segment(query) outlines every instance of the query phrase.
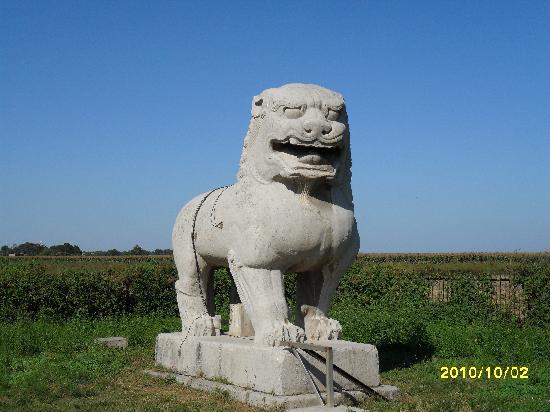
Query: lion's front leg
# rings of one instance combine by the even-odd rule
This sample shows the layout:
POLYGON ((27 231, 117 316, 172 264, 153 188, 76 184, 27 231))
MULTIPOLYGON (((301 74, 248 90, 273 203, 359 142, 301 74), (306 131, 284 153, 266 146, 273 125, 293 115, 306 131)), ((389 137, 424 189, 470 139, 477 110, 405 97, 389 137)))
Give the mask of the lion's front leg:
POLYGON ((230 250, 228 258, 229 267, 234 278, 237 289, 242 302, 255 330, 255 343, 260 345, 275 346, 281 341, 303 342, 305 338, 305 333, 303 329, 290 323, 288 319, 288 309, 284 295, 283 274, 280 270, 272 270, 248 267, 241 264, 234 252, 230 250))
POLYGON ((325 340, 337 340, 342 330, 340 323, 336 320, 328 317, 327 315, 334 293, 336 290, 343 272, 340 267, 327 267, 320 271, 316 271, 300 273, 297 280, 296 291, 297 310, 296 315, 298 324, 304 327, 308 341, 325 340))

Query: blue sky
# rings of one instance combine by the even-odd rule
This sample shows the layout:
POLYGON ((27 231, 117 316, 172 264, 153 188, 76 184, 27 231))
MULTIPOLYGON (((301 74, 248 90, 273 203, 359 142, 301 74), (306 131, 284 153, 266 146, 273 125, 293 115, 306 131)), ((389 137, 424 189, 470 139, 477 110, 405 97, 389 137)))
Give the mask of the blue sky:
POLYGON ((74 242, 85 250, 128 249, 137 244, 149 249, 170 247, 171 227, 180 208, 196 194, 234 182, 249 117, 251 97, 266 88, 290 82, 317 83, 343 93, 347 100, 352 142, 354 198, 362 251, 534 251, 550 249, 550 4, 542 1, 282 1, 272 2, 6 1, 0 1, 0 245, 39 240, 47 244, 74 242))

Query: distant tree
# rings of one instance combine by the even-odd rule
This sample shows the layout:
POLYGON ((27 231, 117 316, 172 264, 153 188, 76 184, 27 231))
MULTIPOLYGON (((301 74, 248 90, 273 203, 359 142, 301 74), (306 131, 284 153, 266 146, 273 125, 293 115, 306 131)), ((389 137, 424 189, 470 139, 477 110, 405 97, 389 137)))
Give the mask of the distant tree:
POLYGON ((122 252, 121 252, 116 249, 111 249, 106 252, 105 251, 105 255, 110 256, 118 256, 122 254, 122 252))
POLYGON ((16 246, 12 249, 12 253, 21 254, 30 256, 34 256, 39 255, 42 251, 46 249, 46 246, 36 243, 26 242, 16 246))
POLYGON ((127 252, 127 254, 132 255, 146 255, 150 254, 148 251, 142 248, 138 245, 135 245, 132 249, 127 252))
POLYGON ((156 248, 152 253, 152 254, 157 255, 170 255, 172 254, 172 250, 170 249, 160 249, 156 248))
POLYGON ((43 250, 41 254, 43 255, 56 256, 66 256, 81 255, 82 253, 81 249, 76 245, 72 245, 69 243, 65 243, 63 244, 50 246, 50 247, 43 250))
POLYGON ((0 248, 0 255, 5 256, 9 255, 11 252, 11 248, 9 246, 5 245, 0 248))

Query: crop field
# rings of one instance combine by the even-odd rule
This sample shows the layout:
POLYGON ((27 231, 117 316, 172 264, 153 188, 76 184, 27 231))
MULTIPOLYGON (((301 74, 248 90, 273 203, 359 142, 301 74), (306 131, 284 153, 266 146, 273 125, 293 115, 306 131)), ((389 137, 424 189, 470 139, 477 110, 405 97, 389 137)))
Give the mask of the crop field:
MULTIPOLYGON (((528 411, 549 410, 550 403, 550 254, 504 254, 366 254, 359 257, 343 278, 334 300, 330 315, 343 323, 343 339, 376 344, 379 350, 382 383, 398 386, 403 393, 397 402, 369 401, 362 406, 369 410, 476 410, 528 411)), ((119 257, 0 257, 0 409, 19 410, 158 410, 251 411, 256 409, 229 399, 226 393, 208 394, 189 389, 173 382, 144 376, 141 370, 153 367, 155 335, 181 328, 177 312, 173 283, 177 276, 171 256, 119 257), (123 351, 99 347, 93 340, 102 336, 128 336, 130 346, 123 351)), ((231 280, 225 268, 215 273, 216 311, 227 319, 231 280)), ((292 308, 295 274, 288 274, 285 279, 288 303, 292 308)))

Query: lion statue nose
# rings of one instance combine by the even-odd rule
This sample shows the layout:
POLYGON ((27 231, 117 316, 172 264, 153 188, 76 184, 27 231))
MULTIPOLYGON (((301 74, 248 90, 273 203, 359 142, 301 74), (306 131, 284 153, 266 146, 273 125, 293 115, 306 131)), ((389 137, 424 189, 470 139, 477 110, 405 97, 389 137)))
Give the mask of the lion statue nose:
POLYGON ((304 122, 303 127, 305 132, 307 136, 316 138, 330 133, 332 131, 332 127, 329 122, 323 121, 313 120, 309 120, 304 122))

